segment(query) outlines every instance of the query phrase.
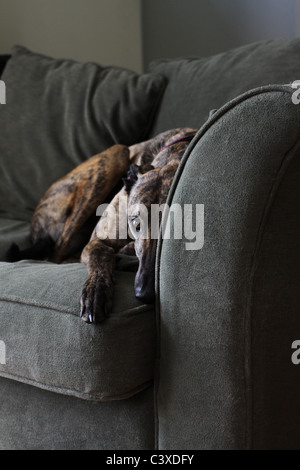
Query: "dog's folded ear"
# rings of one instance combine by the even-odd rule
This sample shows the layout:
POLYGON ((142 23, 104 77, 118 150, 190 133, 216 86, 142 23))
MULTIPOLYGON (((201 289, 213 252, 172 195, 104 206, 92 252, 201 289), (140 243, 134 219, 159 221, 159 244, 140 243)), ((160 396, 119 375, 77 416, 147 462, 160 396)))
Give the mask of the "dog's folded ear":
POLYGON ((152 165, 148 163, 147 164, 141 165, 139 168, 138 174, 141 175, 142 175, 154 169, 153 165, 152 165))
POLYGON ((127 175, 123 180, 124 185, 127 193, 129 194, 133 185, 134 185, 140 175, 142 175, 149 171, 153 170, 155 168, 150 164, 146 164, 139 166, 135 164, 131 164, 127 173, 127 175))

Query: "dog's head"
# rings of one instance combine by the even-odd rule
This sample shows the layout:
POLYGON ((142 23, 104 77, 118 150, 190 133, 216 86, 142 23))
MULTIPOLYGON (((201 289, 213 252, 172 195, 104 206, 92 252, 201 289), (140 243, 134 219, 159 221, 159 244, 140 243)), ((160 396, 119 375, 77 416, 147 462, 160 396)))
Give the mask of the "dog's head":
MULTIPOLYGON (((135 251, 139 261, 139 267, 135 280, 135 289, 136 297, 145 303, 153 303, 155 296, 155 266, 157 242, 162 213, 159 209, 156 228, 151 217, 153 207, 161 208, 166 201, 175 174, 181 159, 187 147, 197 131, 189 128, 183 128, 165 132, 146 142, 132 146, 130 152, 132 163, 124 180, 124 186, 114 199, 102 216, 96 228, 96 233, 99 238, 104 239, 115 238, 114 233, 118 233, 118 238, 122 241, 127 241, 127 233, 128 225, 135 240, 135 251), (115 231, 114 229, 116 212, 118 214, 115 231)), ((121 243, 120 248, 125 245, 121 243)))
POLYGON ((162 168, 154 168, 148 165, 147 168, 135 166, 130 168, 131 176, 135 175, 135 181, 127 184, 131 184, 128 203, 128 223, 132 234, 135 239, 135 250, 136 254, 139 259, 139 268, 135 280, 135 294, 138 299, 146 303, 153 303, 155 298, 155 266, 157 242, 162 214, 162 207, 165 203, 169 192, 170 187, 179 164, 179 160, 174 159, 162 168), (154 213, 156 220, 154 224, 154 213))
POLYGON ((129 196, 127 213, 129 227, 135 240, 135 251, 139 261, 139 266, 135 280, 135 294, 138 299, 146 303, 153 303, 155 299, 155 267, 157 244, 162 216, 163 206, 166 202, 174 176, 187 147, 197 131, 189 128, 171 130, 161 134, 148 143, 143 149, 139 159, 142 163, 141 165, 131 164, 124 186, 129 196), (149 165, 149 158, 143 158, 144 153, 147 157, 149 153, 153 156, 149 165), (152 220, 155 213, 155 221, 152 220))

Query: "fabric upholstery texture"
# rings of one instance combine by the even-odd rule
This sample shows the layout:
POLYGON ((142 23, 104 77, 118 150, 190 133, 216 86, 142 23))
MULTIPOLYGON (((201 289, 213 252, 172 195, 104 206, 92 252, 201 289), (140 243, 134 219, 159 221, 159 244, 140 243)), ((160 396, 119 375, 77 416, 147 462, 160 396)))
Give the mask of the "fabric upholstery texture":
POLYGON ((11 245, 13 241, 19 245, 21 249, 29 248, 31 244, 30 239, 30 224, 25 221, 16 220, 12 219, 6 219, 0 218, 0 261, 4 261, 6 252, 11 245))
POLYGON ((165 81, 163 77, 156 75, 140 75, 129 70, 116 67, 103 67, 95 63, 81 63, 64 59, 54 59, 33 53, 21 46, 15 46, 12 50, 12 56, 5 67, 2 77, 6 85, 7 104, 0 107, 0 147, 1 151, 0 170, 0 215, 28 221, 41 197, 51 184, 86 159, 117 143, 129 145, 142 141, 146 137, 163 90, 165 81))
POLYGON ((221 107, 230 100, 247 91, 259 86, 273 84, 284 84, 292 82, 300 78, 300 66, 299 62, 300 50, 300 39, 282 39, 271 41, 265 41, 254 43, 225 52, 214 56, 201 58, 182 58, 156 61, 150 64, 149 71, 155 73, 163 74, 169 81, 161 103, 151 134, 155 135, 159 132, 175 127, 189 126, 195 128, 200 128, 208 118, 210 110, 221 107))
POLYGON ((157 382, 157 447, 161 449, 242 449, 261 448, 288 449, 299 448, 300 436, 299 414, 300 410, 300 392, 299 371, 291 362, 291 344, 298 334, 300 297, 299 284, 300 249, 298 240, 300 223, 299 209, 300 107, 292 103, 292 89, 288 86, 271 86, 256 89, 230 102, 214 114, 199 132, 189 149, 176 176, 167 203, 172 204, 205 204, 204 245, 200 251, 187 251, 182 240, 160 240, 157 265, 157 305, 159 329, 159 356, 157 382))
POLYGON ((87 277, 87 270, 85 265, 75 263, 59 265, 45 262, 22 261, 18 263, 0 263, 0 337, 6 346, 6 363, 0 366, 0 376, 10 378, 45 389, 86 399, 104 401, 126 398, 147 387, 153 378, 155 353, 155 317, 152 305, 144 305, 134 297, 134 279, 137 262, 136 257, 119 256, 119 262, 117 266, 114 302, 109 318, 101 325, 88 325, 79 318, 81 289, 87 277))
POLYGON ((96 403, 47 391, 11 380, 0 378, 0 450, 100 450, 154 450, 153 386, 129 399, 120 401, 101 403, 96 403))
POLYGON ((0 365, 0 449, 157 449, 161 450, 220 449, 300 449, 300 392, 299 369, 291 363, 292 341, 299 339, 300 193, 300 106, 292 105, 290 86, 263 87, 241 94, 260 85, 281 84, 300 79, 300 39, 259 42, 208 58, 160 60, 149 67, 155 75, 139 75, 122 69, 48 58, 19 47, 15 48, 2 77, 7 83, 7 106, 0 106, 0 124, 4 130, 0 136, 0 261, 12 240, 24 248, 29 245, 29 221, 36 203, 50 183, 93 154, 114 143, 134 143, 176 126, 201 128, 184 157, 171 188, 168 204, 204 204, 204 247, 198 251, 186 251, 185 240, 159 240, 156 270, 157 314, 155 331, 154 308, 140 303, 134 298, 133 279, 138 260, 131 257, 118 257, 113 313, 104 325, 86 325, 79 318, 80 291, 87 276, 86 267, 78 264, 55 265, 51 263, 23 261, 12 265, 0 263, 0 339, 6 343, 6 364, 0 365), (152 380, 155 350, 157 355, 154 398, 155 404, 155 431, 152 380), (169 81, 160 105, 165 80, 169 81), (218 108, 207 120, 210 110, 218 108))
MULTIPOLYGON (((165 85, 165 79, 157 75, 139 75, 132 71, 115 67, 103 67, 94 63, 79 63, 71 60, 53 59, 33 52, 16 45, 8 62, 9 56, 2 56, 1 71, 6 64, 2 77, 7 87, 7 105, 0 108, 0 123, 3 131, 0 136, 1 161, 0 166, 0 260, 4 260, 5 252, 13 240, 23 249, 30 245, 29 222, 37 202, 51 183, 91 156, 118 142, 129 145, 144 139, 147 133, 165 85)), ((137 301, 134 294, 134 278, 137 267, 136 257, 118 256, 114 305, 109 320, 102 325, 86 325, 79 317, 81 289, 87 277, 87 267, 77 264, 56 265, 51 263, 26 261, 13 264, 0 263, 0 337, 6 346, 6 363, 0 366, 0 375, 44 389, 93 401, 117 400, 126 398, 149 386, 153 378, 155 347, 155 321, 153 307, 137 301)))

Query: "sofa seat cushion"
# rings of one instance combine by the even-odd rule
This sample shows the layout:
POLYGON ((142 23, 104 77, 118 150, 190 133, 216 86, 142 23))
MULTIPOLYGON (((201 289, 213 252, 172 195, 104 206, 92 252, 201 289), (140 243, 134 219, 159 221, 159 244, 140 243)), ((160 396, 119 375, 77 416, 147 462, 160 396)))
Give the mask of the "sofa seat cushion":
POLYGON ((137 261, 135 257, 118 256, 115 291, 113 307, 108 319, 100 325, 88 325, 79 318, 81 288, 87 277, 87 267, 79 263, 58 265, 49 262, 23 261, 11 264, 0 262, 0 339, 2 347, 0 370, 0 376, 36 386, 40 388, 85 399, 101 401, 116 400, 126 398, 147 387, 152 382, 155 353, 155 319, 153 307, 149 305, 144 305, 135 298, 133 286, 137 261))
POLYGON ((30 242, 29 231, 30 231, 29 222, 20 220, 10 219, 4 218, 0 218, 0 261, 3 261, 5 258, 5 254, 7 250, 10 246, 13 241, 19 245, 22 250, 30 246, 30 242))

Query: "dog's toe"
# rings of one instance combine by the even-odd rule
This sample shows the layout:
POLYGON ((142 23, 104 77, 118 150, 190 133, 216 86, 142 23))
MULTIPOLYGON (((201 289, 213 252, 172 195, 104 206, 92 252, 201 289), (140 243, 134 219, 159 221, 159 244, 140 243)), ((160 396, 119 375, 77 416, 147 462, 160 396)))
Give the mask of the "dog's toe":
POLYGON ((81 299, 81 303, 80 318, 87 323, 100 323, 106 319, 111 308, 112 303, 113 285, 113 281, 105 279, 101 275, 94 274, 89 277, 83 288, 81 299))
POLYGON ((83 313, 80 315, 83 321, 85 321, 87 323, 93 323, 93 320, 92 313, 88 311, 87 312, 85 308, 83 313))

